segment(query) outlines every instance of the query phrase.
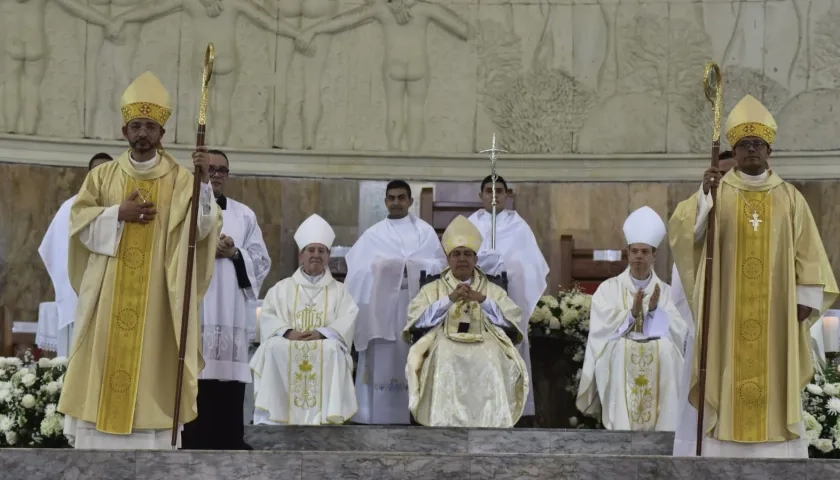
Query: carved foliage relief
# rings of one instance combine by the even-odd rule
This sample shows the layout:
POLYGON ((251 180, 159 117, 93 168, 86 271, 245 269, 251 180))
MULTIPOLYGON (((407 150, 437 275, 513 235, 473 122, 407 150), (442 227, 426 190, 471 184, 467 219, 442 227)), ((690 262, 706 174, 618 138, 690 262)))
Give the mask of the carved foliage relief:
POLYGON ((835 111, 840 107, 840 0, 781 0, 769 5, 763 2, 736 2, 726 7, 713 2, 553 4, 487 4, 472 0, 352 0, 25 0, 0 2, 0 132, 63 138, 120 138, 117 100, 128 82, 147 69, 155 72, 170 91, 176 111, 167 127, 166 142, 193 143, 201 54, 206 43, 213 42, 217 51, 217 71, 208 126, 209 143, 222 146, 340 151, 365 150, 458 153, 471 152, 495 131, 504 149, 519 153, 652 153, 705 151, 710 141, 711 109, 701 89, 704 62, 714 59, 725 71, 725 113, 747 92, 762 100, 775 115, 780 126, 778 149, 817 150, 840 148, 835 111))

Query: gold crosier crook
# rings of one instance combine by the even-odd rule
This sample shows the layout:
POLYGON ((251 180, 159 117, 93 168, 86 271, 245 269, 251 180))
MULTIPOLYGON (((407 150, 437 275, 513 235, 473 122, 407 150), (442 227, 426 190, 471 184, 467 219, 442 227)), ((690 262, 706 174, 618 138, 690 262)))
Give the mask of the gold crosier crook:
MULTIPOLYGON (((708 352, 709 326, 710 317, 713 264, 716 232, 716 206, 718 202, 714 201, 708 215, 706 235, 706 250, 704 288, 702 311, 701 340, 698 379, 699 398, 697 408, 698 413, 697 422, 696 453, 697 458, 702 455, 702 441, 705 435, 704 420, 706 380, 706 372, 708 352)), ((711 167, 718 168, 719 160, 721 121, 723 102, 723 80, 719 66, 713 62, 709 62, 704 69, 704 94, 713 107, 714 120, 711 155, 711 167)), ((710 187, 710 193, 713 199, 717 199, 717 183, 713 183, 710 187)))
MULTIPOLYGON (((179 432, 180 410, 188 329, 190 314, 191 290, 194 264, 199 193, 202 178, 200 169, 195 167, 190 214, 187 263, 186 267, 184 297, 182 313, 179 349, 179 358, 176 388, 176 394, 173 418, 171 445, 173 449, 177 449, 177 441, 179 432)), ((215 53, 214 47, 212 43, 207 46, 205 54, 202 82, 196 143, 197 149, 205 145, 207 109, 209 94, 209 83, 212 75, 215 53)))

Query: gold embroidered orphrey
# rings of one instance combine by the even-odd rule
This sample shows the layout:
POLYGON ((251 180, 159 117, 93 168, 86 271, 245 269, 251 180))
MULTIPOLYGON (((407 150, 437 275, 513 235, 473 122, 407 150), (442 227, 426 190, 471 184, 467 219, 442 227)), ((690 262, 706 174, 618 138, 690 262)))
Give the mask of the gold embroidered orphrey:
MULTIPOLYGON (((144 223, 126 222, 118 248, 114 292, 121 292, 113 297, 111 311, 112 322, 109 331, 96 425, 98 431, 115 434, 128 434, 132 432, 139 381, 151 268, 153 263, 154 240, 158 222, 144 223)), ((132 187, 147 192, 149 201, 158 202, 158 183, 152 179, 133 184, 126 181, 124 197, 131 193, 132 187)))
POLYGON ((625 392, 628 414, 633 430, 654 430, 658 419, 659 371, 658 344, 654 342, 639 342, 627 339, 625 343, 625 392))
MULTIPOLYGON (((765 199, 769 196, 770 192, 769 190, 755 203, 746 198, 740 189, 736 189, 739 195, 746 205, 752 209, 752 215, 748 218, 750 218, 749 222, 752 226, 754 232, 757 232, 760 224, 764 221, 760 217, 758 212, 761 208, 765 199)), ((755 194, 756 197, 759 194, 755 194)))
MULTIPOLYGON (((292 409, 310 410, 319 408, 322 404, 322 398, 323 394, 321 382, 323 377, 323 341, 292 341, 289 350, 289 376, 291 384, 289 391, 289 420, 293 418, 292 409)), ((329 289, 325 288, 324 311, 317 311, 315 302, 311 301, 298 311, 300 293, 302 286, 296 285, 294 304, 294 329, 298 331, 307 332, 326 326, 327 312, 329 305, 329 289)))

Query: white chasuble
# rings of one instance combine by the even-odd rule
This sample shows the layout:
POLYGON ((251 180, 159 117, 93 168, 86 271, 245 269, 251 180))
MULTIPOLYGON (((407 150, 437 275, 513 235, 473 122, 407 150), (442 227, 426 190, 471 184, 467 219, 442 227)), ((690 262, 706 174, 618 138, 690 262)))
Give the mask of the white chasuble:
POLYGON ((670 288, 652 272, 648 280, 639 281, 631 278, 629 270, 601 284, 593 297, 589 334, 576 404, 579 411, 591 416, 599 415, 607 430, 643 430, 674 431, 679 417, 679 382, 683 364, 683 346, 688 327, 671 300, 670 288), (638 288, 644 288, 643 311, 643 332, 634 331, 635 321, 630 313, 638 288), (648 311, 649 300, 657 284, 660 289, 658 308, 652 312, 648 311))
MULTIPOLYGON (((529 322, 538 301, 545 291, 547 285, 546 280, 549 271, 549 267, 529 226, 515 211, 505 210, 497 213, 496 226, 496 248, 494 252, 491 247, 492 214, 482 209, 472 214, 469 218, 481 232, 483 241, 478 257, 478 268, 491 275, 499 275, 503 271, 507 272, 509 282, 508 289, 509 296, 523 311, 518 327, 525 335, 524 340, 517 347, 527 366, 528 374, 531 379, 530 343, 527 335, 529 322)), ((534 396, 533 389, 530 389, 523 416, 535 415, 534 396)))
POLYGON ((70 218, 71 208, 77 196, 73 196, 62 204, 49 226, 47 231, 38 249, 39 254, 46 268, 52 282, 55 293, 55 306, 47 305, 41 307, 44 311, 43 315, 39 311, 38 346, 43 349, 56 351, 59 357, 70 357, 70 343, 72 339, 72 329, 78 298, 71 285, 68 270, 68 263, 70 236, 70 218), (50 325, 39 325, 47 321, 50 325), (46 335, 40 333, 45 331, 46 335))
POLYGON ((409 301, 418 294, 421 269, 429 275, 439 274, 446 265, 446 258, 435 230, 427 223, 410 213, 402 219, 386 219, 366 230, 346 256, 348 268, 347 287, 359 307, 359 315, 355 330, 354 344, 359 355, 355 384, 359 410, 353 418, 354 422, 372 424, 409 424, 408 391, 405 369, 409 346, 400 336, 406 324, 409 301))
MULTIPOLYGON (((457 302, 449 307, 443 320, 430 329, 410 348, 406 371, 409 387, 409 407, 417 422, 426 426, 512 428, 522 415, 529 388, 529 379, 524 361, 508 335, 492 321, 482 307, 475 302, 457 302), (469 321, 469 330, 459 334, 459 325, 469 321)), ((447 268, 440 279, 424 286, 409 306, 408 325, 404 332, 404 339, 411 340, 411 327, 429 317, 428 310, 436 310, 441 300, 448 301, 448 297, 460 283, 447 268)), ((522 341, 522 335, 518 328, 521 311, 503 289, 489 282, 484 274, 476 269, 470 287, 493 301, 510 328, 516 332, 516 343, 522 341)))
POLYGON ((203 355, 206 365, 199 378, 251 383, 248 349, 255 327, 251 322, 256 318, 249 313, 256 309, 256 302, 264 280, 270 270, 271 262, 255 215, 251 209, 239 202, 226 198, 226 208, 222 210, 223 220, 222 233, 233 239, 235 245, 239 250, 247 279, 247 287, 241 288, 234 262, 228 258, 216 258, 214 274, 202 305, 202 321, 203 355))
POLYGON ((292 277, 282 280, 269 290, 263 302, 260 319, 261 344, 249 364, 254 373, 255 409, 254 424, 342 424, 356 413, 357 406, 352 377, 353 364, 350 353, 358 308, 344 285, 334 280, 328 271, 313 282, 299 269, 292 277), (324 336, 325 340, 293 341, 282 336, 289 330, 304 332, 317 330, 324 336))

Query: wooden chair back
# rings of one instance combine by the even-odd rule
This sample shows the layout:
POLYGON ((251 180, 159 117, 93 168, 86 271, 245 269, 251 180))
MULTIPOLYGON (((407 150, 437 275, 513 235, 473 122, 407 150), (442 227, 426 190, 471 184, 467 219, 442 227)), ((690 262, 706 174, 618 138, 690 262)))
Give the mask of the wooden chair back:
POLYGON ((626 250, 622 250, 621 260, 611 261, 595 260, 595 252, 599 249, 589 249, 575 248, 573 236, 564 234, 560 239, 560 261, 558 266, 560 281, 560 287, 565 290, 569 289, 576 283, 580 285, 582 291, 592 294, 603 281, 618 275, 625 270, 628 264, 626 250))

